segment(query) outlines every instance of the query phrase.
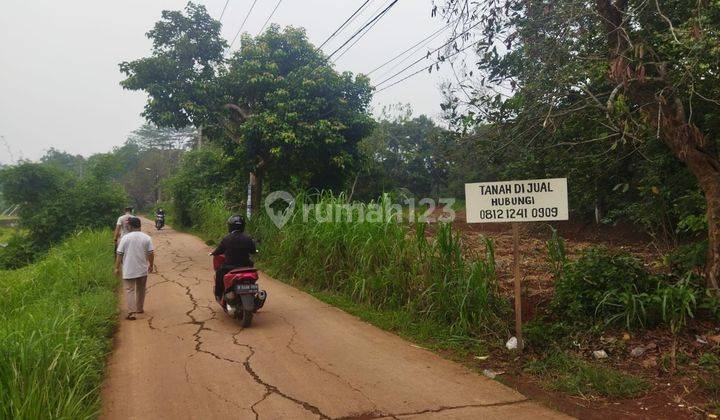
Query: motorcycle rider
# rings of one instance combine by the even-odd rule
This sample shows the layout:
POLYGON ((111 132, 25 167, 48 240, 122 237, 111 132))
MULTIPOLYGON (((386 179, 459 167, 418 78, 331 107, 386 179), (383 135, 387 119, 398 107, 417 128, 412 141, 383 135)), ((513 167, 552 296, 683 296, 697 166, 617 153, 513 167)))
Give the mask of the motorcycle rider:
POLYGON ((227 224, 229 233, 223 238, 218 246, 210 255, 225 255, 225 262, 216 272, 214 293, 217 300, 221 299, 223 292, 223 276, 233 269, 243 267, 253 267, 253 263, 249 255, 257 253, 254 241, 250 236, 244 233, 245 225, 245 219, 240 215, 233 215, 228 219, 227 224))
POLYGON ((162 208, 158 208, 155 213, 156 219, 156 227, 160 228, 164 227, 165 219, 165 213, 163 209, 162 208))

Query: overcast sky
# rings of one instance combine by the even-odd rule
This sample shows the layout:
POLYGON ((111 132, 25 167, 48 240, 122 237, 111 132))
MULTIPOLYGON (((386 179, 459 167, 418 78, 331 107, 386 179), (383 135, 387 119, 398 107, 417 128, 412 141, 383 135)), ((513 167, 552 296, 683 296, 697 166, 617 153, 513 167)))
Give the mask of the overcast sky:
MULTIPOLYGON (((144 93, 124 91, 118 84, 122 78, 117 63, 149 55, 151 45, 145 34, 159 18, 162 10, 184 8, 185 0, 134 0, 112 1, 84 0, 2 0, 0 7, 0 134, 7 144, 0 139, 0 164, 21 158, 35 160, 51 147, 82 155, 108 151, 124 142, 130 132, 142 124, 141 112, 145 101, 144 93)), ((431 0, 399 0, 395 7, 358 43, 335 64, 338 71, 367 72, 444 26, 440 18, 430 18, 431 0)), ((279 24, 305 27, 312 42, 318 45, 344 21, 365 0, 283 0, 271 22, 279 24)), ((386 104, 410 103, 417 112, 437 117, 441 98, 438 85, 449 76, 446 68, 438 73, 422 73, 375 96, 374 107, 376 111, 386 104)), ((224 37, 231 41, 249 10, 253 0, 230 0, 222 21, 224 37)), ((257 0, 256 6, 242 31, 256 35, 278 0, 257 0)), ((329 54, 376 10, 390 0, 370 0, 370 4, 349 30, 340 34, 335 42, 323 48, 329 54)), ((220 17, 225 0, 200 0, 215 19, 220 17)), ((443 44, 444 34, 429 45, 433 47, 443 44)), ((400 70, 424 53, 419 53, 396 70, 400 70)), ((382 71, 372 75, 378 81, 382 71)))

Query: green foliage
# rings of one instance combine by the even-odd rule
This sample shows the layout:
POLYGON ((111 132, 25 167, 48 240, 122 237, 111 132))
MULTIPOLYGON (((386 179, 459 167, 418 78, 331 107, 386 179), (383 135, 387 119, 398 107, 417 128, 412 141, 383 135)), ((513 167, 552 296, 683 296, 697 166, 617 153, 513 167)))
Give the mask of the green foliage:
POLYGON ((282 29, 272 24, 269 29, 256 38, 243 37, 241 49, 234 54, 227 63, 227 71, 219 80, 228 103, 247 109, 249 115, 229 130, 229 137, 241 144, 246 157, 247 168, 255 171, 260 175, 266 174, 269 182, 278 188, 287 186, 289 178, 295 178, 297 185, 307 188, 337 188, 341 186, 348 171, 358 165, 357 143, 370 131, 374 122, 368 110, 372 92, 368 78, 362 75, 356 76, 348 72, 338 74, 316 47, 309 42, 304 30, 290 27, 282 29))
POLYGON ((358 180, 357 197, 374 197, 381 193, 405 188, 417 197, 436 197, 448 191, 450 168, 460 151, 456 143, 456 135, 439 127, 433 120, 424 115, 413 118, 410 108, 400 106, 399 110, 405 112, 398 116, 392 117, 385 112, 372 133, 358 144, 366 165, 358 180))
POLYGON ((629 310, 631 320, 644 319, 642 304, 634 296, 651 292, 657 287, 657 280, 649 275, 640 261, 625 252, 598 247, 586 249, 579 260, 566 265, 562 277, 555 283, 555 294, 552 304, 553 311, 559 316, 576 322, 591 323, 599 319, 607 319, 612 322, 619 320, 617 314, 629 310))
POLYGON ((551 232, 551 236, 546 243, 546 247, 549 265, 555 279, 559 279, 562 276, 564 267, 568 262, 564 240, 559 235, 557 229, 549 225, 551 232))
POLYGON ((576 329, 562 321, 550 322, 540 319, 535 319, 523 325, 523 339, 526 346, 534 352, 541 354, 553 350, 569 347, 568 345, 562 345, 563 342, 571 341, 567 339, 576 329))
POLYGON ((665 264, 677 275, 681 277, 692 273, 697 274, 701 274, 705 266, 705 261, 707 253, 707 240, 681 245, 667 254, 664 258, 665 264))
POLYGON ((204 6, 189 2, 184 11, 162 11, 162 18, 146 35, 153 41, 153 54, 149 57, 129 62, 120 62, 120 71, 128 77, 121 84, 123 88, 131 90, 145 90, 149 96, 143 115, 148 120, 161 127, 183 128, 189 125, 201 126, 210 120, 210 115, 218 110, 221 105, 218 101, 221 93, 213 84, 227 44, 221 37, 221 24, 210 16, 204 6))
POLYGON ((51 148, 41 157, 40 162, 47 165, 55 167, 61 170, 67 171, 79 176, 83 174, 86 166, 85 158, 80 155, 74 155, 52 148, 51 148))
POLYGON ((482 257, 463 258, 460 235, 448 225, 437 225, 433 239, 426 238, 425 224, 416 224, 414 236, 407 225, 395 223, 396 214, 388 205, 387 198, 366 204, 356 203, 351 211, 343 196, 323 194, 313 204, 323 209, 320 213, 311 212, 307 221, 303 221, 301 203, 310 203, 307 196, 297 197, 296 211, 286 226, 279 230, 265 217, 253 220, 251 228, 255 235, 262 239, 260 256, 263 267, 282 278, 289 278, 300 284, 315 290, 326 290, 349 297, 354 301, 388 309, 408 310, 415 319, 429 319, 444 324, 455 334, 504 334, 508 311, 507 302, 500 297, 497 287, 492 242, 486 242, 486 254, 482 257), (378 212, 378 222, 362 221, 347 222, 348 214, 378 212), (323 220, 330 208, 335 221, 323 220))
POLYGON ((592 396, 599 396, 615 398, 631 398, 639 395, 648 389, 649 384, 643 379, 632 375, 621 373, 607 366, 596 363, 587 362, 559 351, 555 351, 545 355, 541 358, 527 363, 526 370, 535 375, 542 377, 545 386, 553 390, 565 392, 571 395, 587 397, 592 396))
POLYGON ((688 319, 693 318, 697 305, 697 289, 691 285, 688 277, 680 281, 673 285, 667 285, 659 287, 656 298, 660 304, 663 321, 668 324, 673 335, 678 334, 684 327, 687 323, 688 319))
POLYGON ((116 280, 111 271, 110 257, 106 245, 110 239, 110 231, 79 233, 50 251, 42 261, 19 270, 0 272, 0 390, 0 418, 13 419, 61 418, 68 419, 95 418, 100 408, 100 391, 106 358, 111 348, 111 334, 116 318, 116 280))
POLYGON ((3 196, 10 204, 23 204, 30 206, 38 207, 41 202, 48 201, 55 197, 59 190, 63 189, 70 179, 70 175, 66 172, 56 167, 49 165, 35 164, 26 162, 15 166, 10 166, 4 167, 0 173, 0 184, 3 196))
POLYGON ((240 49, 229 59, 222 57, 227 44, 220 34, 221 24, 211 17, 204 7, 190 2, 183 11, 164 11, 161 19, 147 35, 153 42, 152 56, 120 64, 120 69, 127 77, 121 84, 125 89, 146 91, 148 99, 143 115, 157 126, 179 128, 189 126, 202 127, 204 137, 210 142, 220 146, 228 156, 235 158, 242 169, 237 173, 253 171, 260 181, 266 180, 278 189, 293 185, 309 188, 338 188, 343 185, 347 169, 358 166, 357 143, 372 129, 373 121, 368 110, 372 92, 367 77, 336 72, 318 49, 309 42, 303 30, 289 27, 282 30, 274 24, 259 37, 243 36, 240 49))
POLYGON ((68 173, 46 164, 23 163, 16 166, 7 167, 0 172, 0 187, 5 195, 11 202, 20 204, 20 226, 27 232, 26 236, 17 236, 10 247, 0 251, 0 259, 5 263, 4 267, 17 267, 31 256, 35 257, 79 228, 98 228, 114 226, 114 222, 126 202, 125 194, 119 185, 89 175, 79 179, 68 173), (26 244, 20 243, 22 238, 27 239, 26 244))
POLYGON ((207 203, 217 199, 223 199, 231 203, 239 203, 244 197, 245 173, 238 171, 239 161, 227 155, 218 148, 205 147, 199 150, 191 151, 184 154, 180 166, 166 184, 172 199, 172 203, 170 215, 173 221, 167 223, 176 223, 180 227, 186 227, 199 226, 207 221, 203 210, 199 208, 207 203))
POLYGON ((22 267, 29 264, 38 257, 38 253, 42 253, 43 251, 34 246, 32 242, 25 234, 15 233, 8 239, 6 248, 0 248, 0 269, 14 269, 22 267))
POLYGON ((551 305, 553 313, 558 317, 580 325, 589 325, 599 322, 609 325, 621 325, 629 329, 643 328, 660 323, 667 325, 673 334, 677 334, 700 309, 704 309, 715 315, 717 300, 712 294, 694 282, 697 278, 691 273, 687 273, 679 280, 675 277, 669 276, 663 277, 650 275, 638 260, 627 253, 600 248, 590 248, 585 250, 579 260, 565 265, 563 273, 555 285, 555 295, 551 305))
POLYGON ((445 115, 456 128, 476 144, 471 163, 482 172, 475 179, 524 179, 536 177, 568 177, 571 210, 574 217, 592 218, 596 213, 604 221, 628 220, 657 239, 675 244, 678 234, 687 236, 686 226, 697 232, 706 204, 696 176, 684 165, 689 160, 680 152, 692 139, 717 166, 716 141, 720 132, 720 113, 716 104, 720 95, 720 51, 717 47, 720 17, 720 3, 683 0, 670 2, 569 0, 560 2, 503 0, 471 3, 446 0, 436 8, 450 24, 460 17, 458 32, 468 33, 454 42, 458 48, 471 45, 476 55, 466 61, 468 72, 459 71, 459 82, 446 85, 445 115), (675 140, 683 147, 667 148, 668 140, 675 140), (676 127, 688 126, 693 138, 676 127), (613 12, 621 18, 613 30, 613 12), (677 117, 677 123, 663 122, 677 117))
POLYGON ((698 365, 705 370, 713 372, 718 372, 720 369, 720 357, 713 353, 702 353, 698 359, 698 365))

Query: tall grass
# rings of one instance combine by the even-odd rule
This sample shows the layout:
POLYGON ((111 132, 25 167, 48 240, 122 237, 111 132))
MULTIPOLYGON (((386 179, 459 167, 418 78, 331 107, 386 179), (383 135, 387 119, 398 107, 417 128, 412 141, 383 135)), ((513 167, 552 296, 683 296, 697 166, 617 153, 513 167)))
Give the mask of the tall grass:
POLYGON ((79 233, 52 249, 44 259, 32 265, 13 271, 0 271, 0 419, 83 419, 96 417, 99 409, 99 390, 102 380, 106 356, 111 348, 111 334, 116 318, 116 297, 114 290, 117 281, 112 274, 112 251, 109 231, 79 233))
POLYGON ((414 318, 437 321, 451 329, 454 334, 493 334, 504 331, 508 305, 498 294, 493 245, 489 240, 485 242, 485 255, 468 258, 463 256, 460 235, 448 224, 433 225, 434 234, 428 235, 428 225, 417 223, 396 223, 396 217, 412 217, 401 210, 392 208, 386 196, 375 202, 359 204, 349 210, 345 197, 321 194, 317 196, 302 195, 296 198, 296 207, 287 224, 280 230, 264 215, 251 222, 252 233, 261 239, 260 256, 263 267, 278 276, 318 290, 326 290, 341 294, 359 302, 389 309, 401 309, 410 312, 414 318), (327 211, 311 212, 305 218, 301 206, 310 203, 327 211), (379 215, 374 221, 357 220, 358 213, 379 215))

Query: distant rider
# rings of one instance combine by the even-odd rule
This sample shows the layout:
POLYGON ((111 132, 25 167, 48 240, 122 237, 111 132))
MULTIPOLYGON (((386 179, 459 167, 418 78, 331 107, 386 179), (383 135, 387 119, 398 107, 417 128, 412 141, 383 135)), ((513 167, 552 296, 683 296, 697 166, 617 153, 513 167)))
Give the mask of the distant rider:
POLYGON ((162 208, 158 208, 155 213, 156 219, 156 227, 160 230, 163 226, 164 228, 165 220, 165 213, 163 209, 162 208))
POLYGON ((214 293, 217 300, 221 299, 223 291, 223 276, 233 269, 243 267, 253 267, 253 263, 249 255, 256 253, 255 243, 252 238, 244 233, 245 225, 245 219, 240 215, 234 215, 227 220, 229 234, 225 236, 217 247, 211 254, 213 256, 225 254, 225 262, 216 272, 214 293))

